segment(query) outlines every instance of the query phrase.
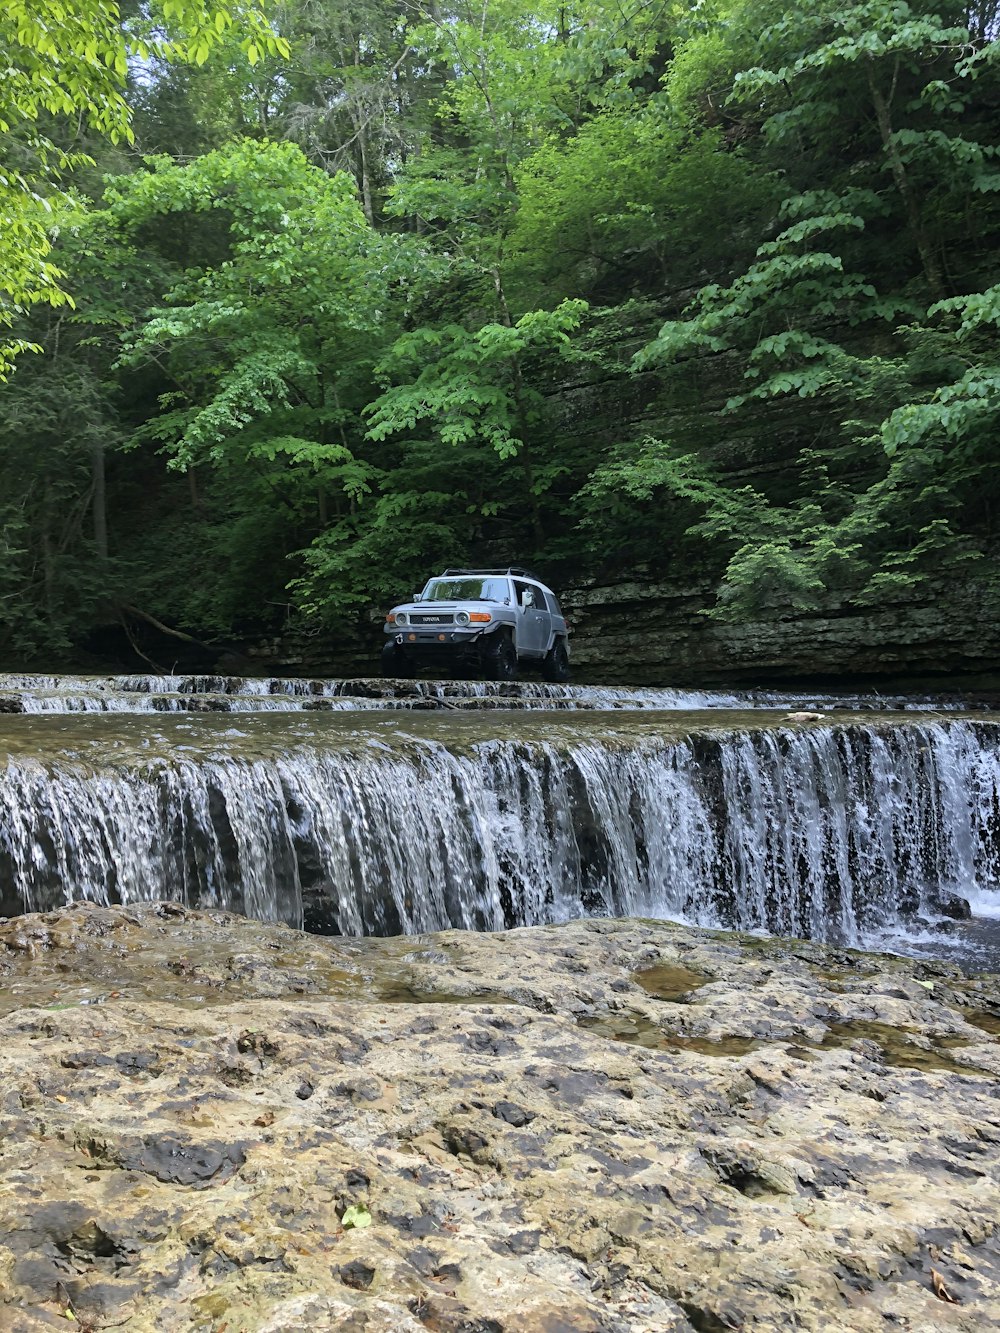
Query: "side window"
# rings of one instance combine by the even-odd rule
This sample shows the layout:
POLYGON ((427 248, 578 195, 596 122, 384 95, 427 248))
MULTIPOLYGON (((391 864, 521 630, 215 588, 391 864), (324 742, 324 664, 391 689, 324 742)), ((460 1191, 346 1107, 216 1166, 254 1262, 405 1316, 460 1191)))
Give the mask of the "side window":
POLYGON ((556 616, 561 617, 562 613, 556 598, 552 593, 546 593, 545 596, 548 609, 551 614, 556 616))
POLYGON ((534 590, 527 584, 515 580, 514 585, 518 607, 524 608, 533 605, 535 601, 534 590))

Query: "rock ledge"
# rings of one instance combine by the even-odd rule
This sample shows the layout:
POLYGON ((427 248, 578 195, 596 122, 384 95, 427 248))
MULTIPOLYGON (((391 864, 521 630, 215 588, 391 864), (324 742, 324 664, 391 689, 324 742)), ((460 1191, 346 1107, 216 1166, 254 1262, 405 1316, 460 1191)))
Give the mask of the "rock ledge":
POLYGON ((1000 978, 968 979, 949 967, 637 921, 588 921, 490 936, 459 933, 380 941, 319 939, 235 917, 163 904, 111 909, 87 906, 0 923, 0 1001, 6 1014, 0 1068, 0 1327, 13 1333, 65 1327, 241 1333, 335 1330, 381 1333, 516 1333, 767 1330, 978 1330, 1000 1326, 1000 978))

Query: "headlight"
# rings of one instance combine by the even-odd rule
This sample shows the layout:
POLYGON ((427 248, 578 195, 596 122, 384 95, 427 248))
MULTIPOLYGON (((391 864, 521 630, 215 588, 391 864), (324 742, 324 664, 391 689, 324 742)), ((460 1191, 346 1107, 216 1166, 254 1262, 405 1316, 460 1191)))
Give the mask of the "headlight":
POLYGON ((399 625, 406 625, 408 622, 408 618, 406 612, 397 612, 395 616, 395 622, 399 625))
POLYGON ((468 612, 464 611, 458 611, 455 616, 455 623, 464 626, 470 623, 470 616, 468 612))

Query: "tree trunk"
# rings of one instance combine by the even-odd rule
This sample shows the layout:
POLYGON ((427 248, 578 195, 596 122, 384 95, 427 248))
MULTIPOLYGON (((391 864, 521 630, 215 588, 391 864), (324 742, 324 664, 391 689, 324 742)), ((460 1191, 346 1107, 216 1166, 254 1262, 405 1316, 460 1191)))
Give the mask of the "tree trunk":
POLYGON ((46 614, 50 626, 54 626, 55 618, 55 558, 51 536, 52 512, 53 508, 51 480, 47 477, 44 484, 42 503, 41 540, 41 550, 43 585, 46 614))
MULTIPOLYGON (((355 99, 351 104, 351 115, 359 147, 360 170, 362 199, 365 216, 370 226, 374 227, 375 222, 369 165, 367 126, 364 107, 355 99)), ((360 70, 361 66, 360 48, 355 44, 354 53, 354 62, 356 69, 360 70)), ((361 88, 359 80, 355 88, 361 88)))
POLYGON ((910 230, 916 245, 927 284, 933 300, 938 301, 946 298, 947 290, 942 269, 924 225, 919 205, 897 145, 894 141, 890 110, 892 94, 887 98, 877 84, 873 65, 869 60, 867 75, 881 141, 889 163, 895 185, 902 201, 910 230))
MULTIPOLYGON (((532 533, 537 547, 541 549, 544 543, 544 531, 538 497, 535 488, 535 477, 528 440, 529 430, 524 394, 523 377, 519 358, 514 355, 509 358, 512 376, 515 411, 522 442, 518 455, 528 492, 528 500, 531 516, 532 533)), ((509 328, 513 326, 499 268, 493 268, 493 278, 502 322, 509 328)))
POLYGON ((92 512, 94 540, 99 562, 107 563, 109 552, 107 522, 105 452, 102 444, 95 444, 92 453, 92 512))

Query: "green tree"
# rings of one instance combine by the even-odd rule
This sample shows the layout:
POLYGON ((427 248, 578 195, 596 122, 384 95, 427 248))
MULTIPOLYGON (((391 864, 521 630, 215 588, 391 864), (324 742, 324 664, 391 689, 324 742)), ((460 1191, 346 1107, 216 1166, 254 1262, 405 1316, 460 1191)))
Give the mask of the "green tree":
MULTIPOLYGON (((755 494, 752 517, 727 493, 724 478, 683 446, 656 446, 661 486, 705 507, 707 519, 693 528, 730 552, 719 613, 754 613, 757 582, 779 584, 784 569, 789 596, 800 605, 847 593, 860 602, 910 587, 922 574, 939 570, 946 551, 963 560, 970 552, 960 524, 974 514, 978 492, 992 462, 988 445, 997 424, 995 243, 1000 228, 993 123, 979 111, 986 86, 995 87, 993 42, 979 42, 950 16, 904 4, 863 4, 778 11, 757 42, 757 65, 736 72, 730 103, 761 136, 761 160, 780 160, 790 191, 781 206, 777 228, 734 282, 706 285, 685 317, 668 321, 637 359, 640 368, 669 367, 682 380, 700 360, 742 367, 743 385, 735 384, 727 406, 734 418, 755 412, 779 434, 789 401, 816 432, 794 466, 802 491, 798 496, 755 494)), ((628 482, 627 458, 603 473, 598 490, 616 475, 628 482)))
MULTIPOLYGON (((60 129, 60 122, 77 122, 115 143, 130 137, 129 108, 125 95, 130 53, 143 60, 155 52, 165 58, 203 62, 222 34, 238 21, 245 34, 241 40, 249 59, 256 59, 260 51, 287 52, 287 45, 272 30, 257 7, 231 8, 202 0, 159 0, 153 11, 169 35, 154 30, 144 37, 124 22, 116 0, 9 0, 0 13, 0 46, 5 72, 0 85, 0 132, 4 137, 0 168, 0 328, 10 329, 24 309, 41 301, 56 306, 68 299, 59 284, 61 273, 51 257, 51 236, 60 214, 72 204, 64 191, 69 174, 92 159, 60 129)), ((16 336, 0 342, 0 377, 9 369, 12 357, 28 344, 16 336)))
POLYGON ((0 385, 0 527, 3 531, 0 612, 1 638, 27 659, 36 653, 67 654, 95 620, 114 616, 120 571, 113 555, 116 513, 109 510, 109 467, 114 481, 115 452, 127 431, 114 364, 120 349, 119 336, 141 314, 167 275, 156 255, 126 246, 100 216, 79 211, 60 237, 60 261, 73 305, 35 307, 24 329, 41 353, 25 359, 8 383, 0 385))
POLYGON ((380 0, 327 0, 290 8, 286 25, 292 54, 280 69, 280 96, 272 118, 272 131, 298 142, 311 161, 331 171, 348 170, 356 180, 365 215, 371 225, 379 221, 383 202, 399 164, 407 161, 414 132, 412 105, 418 80, 414 69, 415 53, 408 39, 408 5, 380 0))
POLYGON ((368 227, 351 178, 312 167, 296 145, 244 140, 179 167, 164 159, 150 164, 153 170, 116 181, 105 197, 109 216, 127 237, 158 235, 161 218, 185 218, 185 229, 204 256, 207 227, 215 257, 199 264, 195 253, 175 256, 184 271, 128 338, 122 367, 160 382, 158 406, 134 432, 130 444, 165 452, 171 468, 208 478, 216 509, 211 536, 203 522, 209 497, 204 488, 189 520, 201 526, 203 559, 214 564, 205 543, 225 544, 231 595, 215 596, 215 612, 199 624, 221 629, 254 585, 279 602, 292 571, 283 560, 290 547, 308 541, 339 512, 350 513, 371 487, 371 464, 357 448, 365 433, 361 413, 370 396, 372 367, 380 349, 397 331, 390 318, 403 275, 405 242, 378 238, 368 227), (266 545, 268 569, 262 578, 261 551, 266 545), (244 554, 234 562, 234 541, 244 554))

